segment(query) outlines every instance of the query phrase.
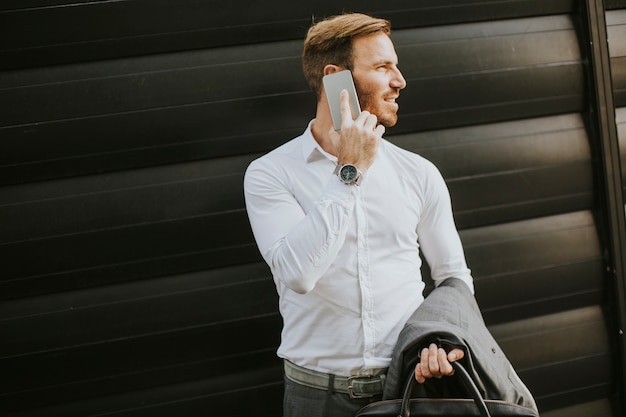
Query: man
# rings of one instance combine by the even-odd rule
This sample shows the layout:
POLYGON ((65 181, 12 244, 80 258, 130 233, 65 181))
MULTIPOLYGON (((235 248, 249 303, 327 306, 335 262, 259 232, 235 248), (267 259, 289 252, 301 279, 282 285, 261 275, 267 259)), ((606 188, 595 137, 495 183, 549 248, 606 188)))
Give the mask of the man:
MULTIPOLYGON (((284 416, 349 416, 369 402, 380 399, 385 372, 399 333, 408 318, 422 302, 424 285, 421 276, 420 247, 429 265, 436 285, 450 277, 461 278, 473 292, 473 283, 454 222, 448 190, 439 171, 424 158, 395 146, 382 138, 385 128, 396 124, 398 107, 396 100, 407 84, 398 67, 398 59, 391 39, 389 22, 360 14, 345 14, 316 23, 309 29, 302 56, 304 74, 317 99, 316 116, 303 134, 253 162, 247 170, 244 183, 247 211, 259 250, 271 269, 280 299, 279 306, 284 324, 278 355, 285 360, 284 416), (355 121, 351 119, 347 91, 341 93, 342 124, 339 133, 334 130, 322 82, 322 76, 346 69, 352 71, 362 111, 355 121), (344 165, 356 166, 357 178, 339 178, 344 165)), ((450 362, 462 358, 465 352, 457 348, 447 352, 432 345, 423 350, 415 372, 417 381, 453 374, 450 362)))

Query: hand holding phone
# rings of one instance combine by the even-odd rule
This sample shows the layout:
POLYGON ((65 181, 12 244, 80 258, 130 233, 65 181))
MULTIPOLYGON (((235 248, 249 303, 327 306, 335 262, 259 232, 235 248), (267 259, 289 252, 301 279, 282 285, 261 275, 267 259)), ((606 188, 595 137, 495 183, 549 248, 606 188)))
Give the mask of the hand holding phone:
POLYGON ((374 162, 378 141, 384 133, 385 127, 377 123, 377 117, 367 111, 361 112, 351 72, 346 70, 324 76, 324 85, 333 123, 333 128, 329 130, 330 139, 335 143, 337 159, 339 164, 354 164, 363 174, 374 162), (345 89, 346 93, 342 94, 345 89))

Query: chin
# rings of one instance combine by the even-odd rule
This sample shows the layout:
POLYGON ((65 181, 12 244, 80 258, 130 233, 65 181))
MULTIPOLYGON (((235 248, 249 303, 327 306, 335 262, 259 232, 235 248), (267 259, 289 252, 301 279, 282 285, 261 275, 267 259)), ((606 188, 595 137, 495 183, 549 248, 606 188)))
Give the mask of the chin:
POLYGON ((387 109, 383 106, 368 106, 367 100, 366 102, 362 104, 361 108, 368 111, 372 114, 377 116, 378 120, 378 124, 382 125, 386 127, 392 127, 397 123, 398 117, 397 113, 397 109, 387 109))
POLYGON ((379 120, 379 123, 387 128, 392 127, 396 124, 398 120, 398 116, 397 115, 393 115, 395 116, 386 117, 379 120))

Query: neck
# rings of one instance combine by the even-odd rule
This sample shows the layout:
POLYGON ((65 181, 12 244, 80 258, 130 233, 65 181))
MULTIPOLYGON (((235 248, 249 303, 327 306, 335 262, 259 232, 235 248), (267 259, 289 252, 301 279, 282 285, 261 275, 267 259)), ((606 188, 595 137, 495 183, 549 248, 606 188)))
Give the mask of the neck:
POLYGON ((316 117, 311 127, 311 129, 313 136, 323 150, 332 155, 337 156, 336 146, 330 137, 329 132, 333 127, 332 120, 328 106, 325 100, 319 100, 317 107, 316 117))

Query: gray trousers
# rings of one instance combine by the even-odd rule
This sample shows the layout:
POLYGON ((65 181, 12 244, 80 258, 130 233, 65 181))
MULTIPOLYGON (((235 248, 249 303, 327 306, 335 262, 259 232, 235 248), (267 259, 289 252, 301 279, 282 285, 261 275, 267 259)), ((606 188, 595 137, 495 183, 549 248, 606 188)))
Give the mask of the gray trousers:
POLYGON ((285 386, 283 404, 283 417, 353 417, 358 410, 364 406, 372 402, 381 400, 382 395, 370 398, 362 399, 351 399, 349 395, 325 390, 307 387, 292 381, 285 377, 285 386))

